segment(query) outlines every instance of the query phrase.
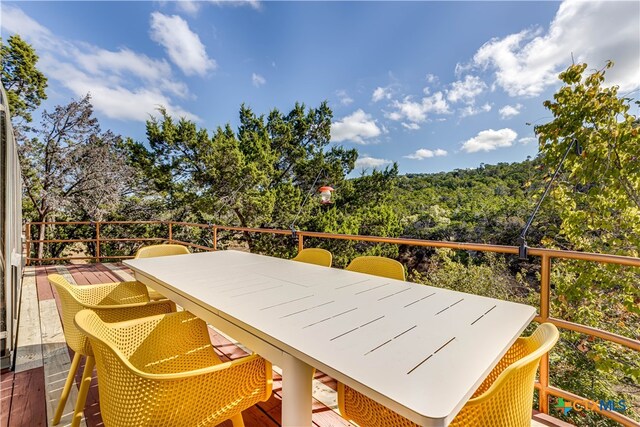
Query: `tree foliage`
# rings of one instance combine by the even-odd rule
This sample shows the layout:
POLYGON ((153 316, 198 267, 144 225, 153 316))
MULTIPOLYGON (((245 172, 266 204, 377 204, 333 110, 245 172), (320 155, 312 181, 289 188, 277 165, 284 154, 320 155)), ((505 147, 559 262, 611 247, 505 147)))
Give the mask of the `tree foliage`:
MULTIPOLYGON (((76 221, 85 220, 102 220, 109 213, 115 210, 128 189, 130 171, 117 148, 120 138, 109 131, 101 132, 97 119, 93 115, 93 109, 88 95, 78 101, 72 101, 64 106, 58 106, 51 112, 43 111, 41 125, 33 137, 26 139, 19 147, 19 152, 25 192, 27 199, 25 215, 39 221, 70 218, 76 221)), ((41 227, 40 238, 44 238, 45 227, 41 227)), ((38 254, 42 257, 42 244, 38 254)))
MULTIPOLYGON (((280 228, 317 226, 325 223, 316 217, 333 217, 341 207, 354 207, 358 200, 367 197, 374 204, 380 191, 373 188, 359 198, 352 195, 360 190, 362 180, 350 181, 345 178, 353 168, 357 155, 357 151, 330 144, 330 128, 332 113, 325 102, 318 107, 306 110, 304 105, 298 103, 287 115, 273 109, 267 116, 259 116, 246 106, 241 106, 237 133, 228 125, 218 128, 210 135, 207 130, 198 128, 194 122, 183 119, 176 121, 161 109, 161 117, 147 121, 148 144, 127 140, 131 163, 143 167, 146 178, 163 198, 173 218, 247 227, 265 227, 280 228), (314 198, 319 185, 330 185, 341 190, 335 204, 329 208, 320 206, 309 198, 314 198)), ((377 172, 371 179, 378 179, 377 172)))
POLYGON ((32 121, 31 112, 39 106, 42 100, 47 98, 45 91, 47 84, 47 79, 42 72, 36 68, 38 57, 32 47, 17 34, 10 36, 6 45, 0 39, 0 52, 2 60, 2 84, 7 92, 11 116, 14 120, 19 118, 28 123, 32 121))
MULTIPOLYGON (((543 104, 553 113, 553 120, 536 128, 540 143, 540 160, 547 170, 554 169, 574 139, 582 149, 581 154, 570 154, 564 164, 562 173, 552 192, 552 202, 561 222, 557 235, 548 235, 543 241, 545 245, 583 251, 638 257, 640 249, 640 140, 638 118, 629 113, 632 100, 618 94, 617 86, 605 86, 605 73, 613 65, 610 61, 604 68, 586 75, 587 64, 573 65, 559 75, 563 85, 551 99, 543 104)), ((552 306, 554 316, 631 337, 640 337, 640 271, 633 268, 589 262, 568 261, 554 264, 553 282, 556 294, 552 306)), ((640 384, 640 356, 611 343, 589 340, 577 333, 565 333, 563 341, 579 351, 565 351, 559 364, 573 374, 558 376, 557 381, 561 386, 573 387, 589 398, 618 398, 620 383, 630 386, 640 384), (591 381, 574 372, 577 367, 586 373, 591 372, 591 381)))
POLYGON ((629 113, 631 99, 618 96, 617 87, 604 87, 606 70, 613 65, 610 61, 604 69, 585 76, 586 64, 573 65, 559 76, 564 85, 554 96, 554 100, 543 103, 553 114, 553 121, 535 128, 540 140, 540 157, 546 168, 555 168, 568 145, 575 139, 583 149, 581 156, 570 155, 564 164, 565 174, 555 188, 554 197, 561 211, 562 223, 560 233, 570 241, 574 249, 638 256, 640 251, 640 128, 637 123, 637 118, 629 113))

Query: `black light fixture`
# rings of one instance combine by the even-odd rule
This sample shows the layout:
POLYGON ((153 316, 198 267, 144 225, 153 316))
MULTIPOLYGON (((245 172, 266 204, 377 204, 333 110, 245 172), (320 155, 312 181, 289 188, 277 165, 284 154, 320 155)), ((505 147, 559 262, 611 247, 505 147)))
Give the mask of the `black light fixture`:
POLYGON ((546 197, 549 191, 569 153, 574 147, 576 155, 581 155, 583 150, 577 139, 573 137, 554 173, 552 177, 549 181, 542 196, 539 200, 521 233, 517 241, 519 245, 519 259, 526 260, 528 256, 528 248, 526 240, 526 235, 542 203, 546 197))

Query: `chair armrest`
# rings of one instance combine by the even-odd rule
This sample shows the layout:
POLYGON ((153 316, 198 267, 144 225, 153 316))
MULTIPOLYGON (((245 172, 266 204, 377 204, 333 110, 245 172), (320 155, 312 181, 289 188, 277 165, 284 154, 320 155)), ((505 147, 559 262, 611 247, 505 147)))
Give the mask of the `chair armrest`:
POLYGON ((105 322, 111 323, 143 318, 171 313, 176 311, 176 304, 169 300, 158 300, 131 304, 109 305, 102 306, 88 305, 84 305, 84 307, 92 310, 105 322))
POLYGON ((82 300, 86 303, 96 305, 109 305, 118 304, 139 303, 149 301, 149 296, 147 288, 144 284, 136 281, 129 281, 127 282, 119 282, 79 286, 75 287, 76 293, 83 296, 82 300))

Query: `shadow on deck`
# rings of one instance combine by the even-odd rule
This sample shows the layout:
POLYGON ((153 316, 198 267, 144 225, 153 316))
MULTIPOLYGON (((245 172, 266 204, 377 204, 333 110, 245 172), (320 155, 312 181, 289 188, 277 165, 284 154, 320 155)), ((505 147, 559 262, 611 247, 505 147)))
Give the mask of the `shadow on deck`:
MULTIPOLYGON (((30 267, 26 269, 23 284, 15 371, 3 370, 0 385, 0 427, 27 426, 49 426, 73 357, 73 352, 65 343, 59 311, 60 307, 59 298, 47 281, 47 275, 54 273, 62 274, 73 283, 84 285, 134 279, 128 270, 120 264, 85 264, 78 265, 30 267)), ((336 381, 318 370, 313 383, 313 425, 319 427, 330 427, 350 426, 337 412, 336 381)), ((281 407, 282 393, 280 370, 274 366, 273 394, 270 399, 242 412, 246 427, 275 427, 281 425, 281 407)), ((246 355, 246 351, 236 342, 210 327, 211 340, 221 361, 232 360, 246 355)), ((87 398, 82 425, 89 427, 104 425, 100 413, 98 386, 94 370, 94 378, 87 398)), ((534 414, 531 426, 553 425, 557 426, 570 425, 543 414, 534 414)), ((69 425, 78 389, 73 387, 60 426, 69 425)), ((76 385, 81 379, 82 365, 76 376, 76 385)), ((231 427, 230 421, 220 426, 231 427)))

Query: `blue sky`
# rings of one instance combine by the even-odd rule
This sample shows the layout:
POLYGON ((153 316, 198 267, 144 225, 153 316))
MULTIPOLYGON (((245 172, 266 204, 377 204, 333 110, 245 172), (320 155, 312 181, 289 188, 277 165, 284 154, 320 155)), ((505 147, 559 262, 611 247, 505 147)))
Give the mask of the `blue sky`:
POLYGON ((48 99, 43 106, 49 109, 90 92, 101 127, 145 142, 145 120, 162 104, 175 116, 184 116, 209 129, 228 123, 237 126, 239 106, 244 102, 260 115, 275 107, 287 113, 297 101, 315 107, 326 99, 333 110, 332 143, 358 148, 360 155, 356 172, 397 162, 401 173, 427 173, 508 161, 519 161, 538 153, 532 125, 550 120, 542 104, 558 88, 557 74, 573 61, 586 61, 592 69, 601 68, 609 58, 617 64, 607 78, 637 100, 640 87, 640 3, 636 1, 494 2, 222 2, 218 1, 2 2, 0 20, 3 40, 16 32, 34 46, 40 57, 39 68, 49 77, 48 99))

